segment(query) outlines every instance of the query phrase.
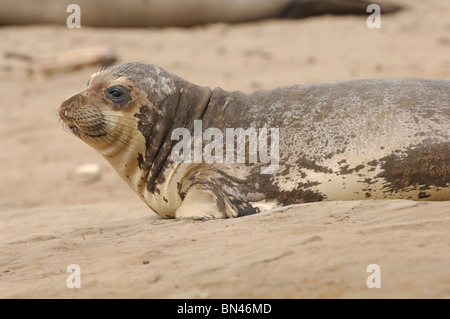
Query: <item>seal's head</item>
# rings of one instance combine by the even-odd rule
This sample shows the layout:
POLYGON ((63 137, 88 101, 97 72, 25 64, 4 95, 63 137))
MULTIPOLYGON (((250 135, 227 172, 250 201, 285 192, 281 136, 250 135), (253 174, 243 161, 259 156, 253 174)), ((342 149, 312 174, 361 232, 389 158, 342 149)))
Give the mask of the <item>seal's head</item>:
POLYGON ((212 91, 208 88, 200 87, 186 81, 156 66, 142 63, 126 63, 103 70, 91 76, 85 89, 64 100, 59 109, 59 116, 70 131, 105 157, 127 183, 142 195, 141 185, 146 185, 148 192, 153 193, 157 179, 165 168, 172 146, 177 142, 171 140, 171 131, 176 128, 193 126, 193 120, 200 119, 207 106, 212 91))
MULTIPOLYGON (((155 66, 141 63, 129 63, 103 70, 91 76, 85 89, 71 96, 62 103, 59 109, 59 114, 65 125, 78 137, 105 155, 120 148, 136 146, 138 132, 139 114, 152 111, 156 113, 161 113, 161 103, 176 91, 177 77, 155 66)), ((167 118, 174 116, 169 108, 164 113, 167 118)), ((151 119, 147 118, 148 124, 156 120, 155 116, 151 119)))

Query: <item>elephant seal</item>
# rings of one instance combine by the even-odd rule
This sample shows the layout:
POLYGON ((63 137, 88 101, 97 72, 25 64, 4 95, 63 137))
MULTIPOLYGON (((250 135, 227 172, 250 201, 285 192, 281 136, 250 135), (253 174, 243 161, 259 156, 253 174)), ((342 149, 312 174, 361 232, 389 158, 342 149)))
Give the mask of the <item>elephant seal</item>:
MULTIPOLYGON (((217 22, 230 23, 239 23, 272 18, 289 18, 293 19, 325 14, 352 14, 367 15, 366 9, 372 2, 365 0, 229 0, 154 0, 150 1, 136 0, 123 1, 119 0, 79 0, 75 2, 80 8, 81 26, 110 27, 167 27, 171 26, 184 27, 217 22)), ((74 0, 22 0, 19 6, 16 0, 1 0, 0 5, 0 24, 59 24, 66 25, 71 13, 67 13, 68 6, 72 4, 74 0)), ((402 7, 382 1, 381 8, 383 14, 396 12, 402 7)))
POLYGON ((328 200, 389 199, 434 200, 450 200, 450 81, 425 79, 372 79, 286 87, 247 94, 197 86, 156 66, 140 63, 126 63, 109 68, 93 75, 86 88, 62 102, 58 115, 73 133, 100 153, 149 207, 164 218, 183 218, 206 219, 242 216, 279 206, 328 200), (270 150, 264 149, 270 143, 270 150))

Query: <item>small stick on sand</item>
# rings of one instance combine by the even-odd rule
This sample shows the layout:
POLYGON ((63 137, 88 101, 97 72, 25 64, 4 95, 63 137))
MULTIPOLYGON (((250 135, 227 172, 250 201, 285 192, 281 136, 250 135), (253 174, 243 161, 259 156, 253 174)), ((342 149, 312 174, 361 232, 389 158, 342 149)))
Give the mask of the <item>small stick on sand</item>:
POLYGON ((85 66, 100 65, 104 66, 114 63, 118 58, 113 48, 109 47, 91 47, 67 51, 52 55, 47 56, 35 57, 31 55, 23 53, 10 51, 5 53, 5 58, 14 58, 29 61, 28 72, 31 74, 51 75, 57 73, 68 72, 79 69, 85 66))

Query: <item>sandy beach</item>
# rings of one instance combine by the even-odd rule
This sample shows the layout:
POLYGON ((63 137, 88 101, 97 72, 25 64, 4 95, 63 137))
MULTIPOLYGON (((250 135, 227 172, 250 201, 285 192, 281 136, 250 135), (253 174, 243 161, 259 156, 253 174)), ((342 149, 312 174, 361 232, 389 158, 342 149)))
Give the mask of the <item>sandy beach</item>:
POLYGON ((0 124, 0 298, 450 298, 450 202, 416 202, 404 200, 325 202, 295 205, 240 218, 205 222, 184 220, 180 221, 161 219, 142 202, 98 153, 64 130, 58 121, 57 108, 63 100, 85 86, 90 75, 100 69, 96 66, 51 75, 29 74, 27 61, 7 57, 9 52, 28 54, 38 57, 74 49, 104 46, 114 48, 121 62, 139 61, 155 64, 196 84, 245 92, 291 85, 369 78, 414 77, 450 80, 450 2, 446 0, 414 1, 394 0, 406 7, 397 14, 382 16, 381 29, 368 29, 365 16, 322 16, 299 20, 268 20, 230 25, 219 23, 187 28, 128 28, 117 29, 84 27, 76 29, 53 25, 0 26, 0 82, 3 93, 0 124), (78 264, 81 270, 81 289, 69 289, 66 284, 68 276, 67 265, 78 264), (381 267, 381 288, 368 288, 366 283, 370 263, 381 267), (85 164, 93 164, 100 169, 95 178, 87 178, 76 171, 85 164))

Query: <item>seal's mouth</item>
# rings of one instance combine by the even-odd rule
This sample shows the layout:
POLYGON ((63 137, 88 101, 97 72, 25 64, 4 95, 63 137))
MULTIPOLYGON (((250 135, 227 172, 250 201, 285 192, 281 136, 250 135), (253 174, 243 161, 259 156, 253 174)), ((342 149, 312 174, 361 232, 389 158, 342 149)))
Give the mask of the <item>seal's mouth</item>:
POLYGON ((138 124, 137 119, 108 108, 101 105, 96 107, 94 103, 87 103, 81 100, 76 100, 77 95, 62 102, 58 110, 58 114, 65 130, 79 138, 84 142, 98 150, 131 149, 141 152, 145 151, 145 141, 138 138, 141 135, 135 134, 138 124))
POLYGON ((80 132, 77 126, 72 126, 68 127, 70 128, 70 130, 74 133, 72 134, 79 135, 80 132))
POLYGON ((78 137, 82 138, 84 136, 91 138, 101 138, 107 136, 107 133, 104 129, 104 122, 101 116, 88 117, 72 112, 66 108, 62 106, 59 110, 59 114, 60 118, 63 122, 65 127, 71 132, 78 137))
POLYGON ((107 136, 108 135, 107 133, 95 134, 83 133, 87 136, 91 138, 102 138, 107 136))
POLYGON ((75 126, 72 122, 72 120, 69 116, 68 111, 66 108, 63 112, 63 108, 61 107, 59 111, 59 114, 60 118, 63 122, 65 127, 69 129, 74 135, 79 136, 80 134, 80 130, 76 124, 75 126))

